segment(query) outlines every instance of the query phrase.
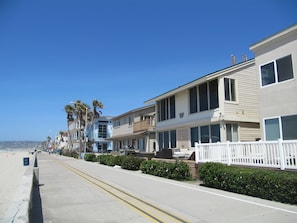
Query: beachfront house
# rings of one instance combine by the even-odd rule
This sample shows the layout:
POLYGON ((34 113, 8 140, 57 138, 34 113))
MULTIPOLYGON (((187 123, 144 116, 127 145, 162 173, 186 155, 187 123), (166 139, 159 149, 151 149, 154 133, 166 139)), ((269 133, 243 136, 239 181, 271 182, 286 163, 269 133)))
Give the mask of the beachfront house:
POLYGON ((112 137, 108 138, 113 142, 113 150, 116 151, 125 151, 125 150, 141 152, 153 152, 155 148, 155 135, 154 131, 155 125, 155 105, 149 105, 140 108, 134 109, 118 116, 112 119, 113 125, 112 137))
POLYGON ((83 152, 80 140, 81 137, 80 124, 79 120, 76 119, 72 121, 68 121, 68 125, 69 141, 69 149, 71 150, 75 150, 79 152, 79 153, 83 152))
POLYGON ((272 168, 278 168, 282 170, 289 169, 297 169, 297 164, 296 160, 297 154, 297 133, 296 129, 297 123, 297 82, 296 78, 297 56, 297 24, 286 29, 254 44, 249 47, 255 53, 254 66, 256 80, 245 87, 256 87, 259 103, 259 119, 261 134, 261 141, 257 142, 231 142, 208 144, 196 144, 195 157, 196 163, 213 161, 220 162, 230 165, 239 165, 272 168))
POLYGON ((297 123, 297 81, 296 77, 297 71, 297 26, 296 24, 288 28, 250 46, 250 50, 255 53, 255 60, 257 76, 259 80, 257 81, 259 90, 259 101, 260 105, 259 110, 261 133, 261 138, 268 141, 281 139, 286 140, 297 139, 297 133, 296 129, 297 123))
POLYGON ((93 153, 94 152, 104 153, 112 151, 112 141, 108 139, 112 136, 112 117, 110 116, 101 116, 93 119, 91 128, 89 129, 88 134, 88 141, 93 144, 89 146, 91 147, 92 146, 93 153))
POLYGON ((195 142, 205 143, 231 141, 253 141, 258 140, 261 136, 260 132, 259 113, 258 82, 258 76, 254 58, 247 61, 244 56, 242 62, 201 77, 191 82, 169 91, 146 101, 146 103, 156 103, 156 128, 157 150, 172 149, 176 156, 190 156, 195 147, 195 142))

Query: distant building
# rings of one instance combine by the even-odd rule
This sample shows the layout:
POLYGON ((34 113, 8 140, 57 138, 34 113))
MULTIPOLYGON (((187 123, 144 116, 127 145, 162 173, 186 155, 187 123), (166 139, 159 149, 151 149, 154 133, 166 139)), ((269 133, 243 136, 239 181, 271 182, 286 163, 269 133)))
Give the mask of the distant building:
POLYGON ((113 143, 113 150, 117 151, 122 150, 132 150, 140 152, 153 152, 155 149, 155 134, 154 130, 155 126, 155 105, 149 105, 129 111, 116 117, 112 119, 113 123, 113 127, 112 136, 110 139, 113 143))
POLYGON ((80 146, 80 140, 82 133, 83 130, 80 129, 80 124, 79 120, 75 119, 76 120, 70 121, 68 123, 69 141, 69 146, 68 146, 70 150, 76 150, 78 152, 83 152, 82 146, 80 146))
POLYGON ((68 148, 68 133, 65 131, 60 131, 58 135, 55 138, 54 145, 55 143, 55 149, 59 149, 59 150, 68 148))

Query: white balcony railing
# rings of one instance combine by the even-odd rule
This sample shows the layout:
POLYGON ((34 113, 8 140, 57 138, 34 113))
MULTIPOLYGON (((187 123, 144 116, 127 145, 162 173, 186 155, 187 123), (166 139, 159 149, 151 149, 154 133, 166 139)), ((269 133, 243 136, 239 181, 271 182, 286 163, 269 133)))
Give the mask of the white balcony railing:
POLYGON ((201 144, 195 143, 195 157, 196 163, 205 162, 219 162, 224 163, 230 165, 235 165, 256 166, 261 167, 280 168, 281 170, 288 169, 297 169, 297 140, 293 140, 287 141, 279 140, 277 141, 269 141, 247 142, 237 142, 215 143, 201 144))

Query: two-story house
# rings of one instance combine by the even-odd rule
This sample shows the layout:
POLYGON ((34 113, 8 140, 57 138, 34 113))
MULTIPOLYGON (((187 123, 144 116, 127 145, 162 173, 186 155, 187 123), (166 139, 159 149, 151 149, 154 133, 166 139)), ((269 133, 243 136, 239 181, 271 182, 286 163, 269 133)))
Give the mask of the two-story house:
POLYGON ((260 138, 259 115, 258 81, 258 77, 254 58, 240 63, 201 77, 193 81, 146 101, 145 103, 155 103, 156 107, 156 126, 157 150, 167 149, 180 150, 194 150, 195 142, 205 143, 223 141, 254 141, 260 138))
POLYGON ((297 123, 297 81, 296 76, 297 70, 297 26, 296 24, 284 30, 254 44, 249 49, 255 53, 255 60, 257 72, 259 93, 259 101, 260 107, 259 111, 262 139, 267 140, 273 140, 282 139, 284 140, 297 139, 297 133, 296 129, 297 123))
POLYGON ((92 121, 92 125, 88 132, 88 140, 92 142, 93 144, 93 152, 105 153, 111 151, 112 151, 112 141, 108 139, 112 136, 112 117, 110 116, 101 116, 98 118, 94 118, 92 121))
POLYGON ((83 151, 82 144, 80 141, 81 136, 82 132, 81 134, 82 131, 80 127, 80 123, 79 120, 72 120, 74 121, 69 121, 68 124, 69 143, 69 149, 74 150, 75 150, 80 153, 81 152, 83 151))
POLYGON ((155 126, 155 105, 149 105, 129 111, 125 113, 113 118, 113 126, 112 137, 108 138, 113 141, 113 150, 118 151, 124 149, 129 149, 141 152, 153 152, 155 149, 155 134, 154 130, 155 126))

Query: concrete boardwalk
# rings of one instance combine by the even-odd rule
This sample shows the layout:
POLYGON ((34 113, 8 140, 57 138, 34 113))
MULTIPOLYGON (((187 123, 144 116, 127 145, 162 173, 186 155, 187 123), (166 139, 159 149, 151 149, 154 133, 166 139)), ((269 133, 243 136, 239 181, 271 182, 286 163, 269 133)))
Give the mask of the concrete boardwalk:
POLYGON ((99 184, 92 183, 79 172, 74 171, 73 167, 88 174, 88 176, 96 178, 120 189, 162 209, 181 217, 186 222, 219 222, 223 223, 258 222, 264 223, 283 222, 296 222, 297 216, 297 206, 289 205, 207 188, 194 184, 174 181, 143 174, 140 172, 135 172, 104 166, 97 163, 92 163, 61 156, 51 155, 44 153, 38 154, 39 176, 39 182, 40 186, 34 190, 32 215, 31 218, 32 222, 44 222, 48 223, 57 222, 69 222, 73 223, 78 222, 152 222, 153 220, 134 208, 107 192, 103 190, 99 184))

